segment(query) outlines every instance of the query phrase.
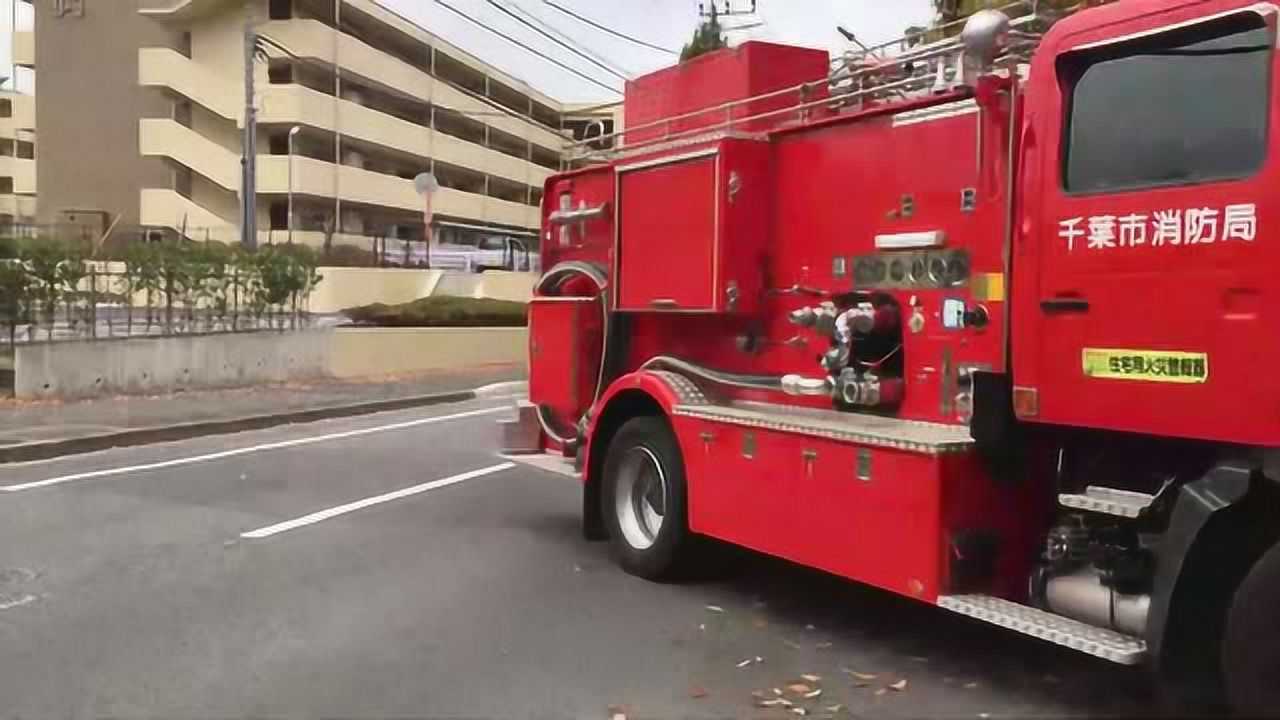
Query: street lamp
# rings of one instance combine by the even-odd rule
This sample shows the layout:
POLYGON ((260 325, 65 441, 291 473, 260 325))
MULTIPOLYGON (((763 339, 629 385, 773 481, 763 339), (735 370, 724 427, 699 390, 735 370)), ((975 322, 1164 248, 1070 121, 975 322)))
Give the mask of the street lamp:
POLYGON ((302 126, 293 126, 289 132, 288 137, 288 206, 287 210, 288 240, 288 244, 293 245, 294 211, 294 168, 295 138, 302 129, 302 126))

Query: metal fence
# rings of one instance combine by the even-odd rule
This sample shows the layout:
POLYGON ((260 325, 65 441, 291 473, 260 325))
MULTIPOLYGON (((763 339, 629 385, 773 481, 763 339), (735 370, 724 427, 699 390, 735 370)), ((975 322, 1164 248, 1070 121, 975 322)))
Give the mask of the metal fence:
POLYGON ((231 269, 226 278, 228 291, 223 297, 204 290, 177 292, 130 290, 131 280, 126 273, 91 262, 88 272, 74 292, 68 292, 52 303, 43 302, 37 290, 21 321, 11 327, 0 317, 0 345, 134 337, 244 332, 267 330, 301 329, 314 326, 317 319, 308 311, 305 297, 295 304, 269 305, 252 301, 249 289, 240 282, 238 270, 231 269))

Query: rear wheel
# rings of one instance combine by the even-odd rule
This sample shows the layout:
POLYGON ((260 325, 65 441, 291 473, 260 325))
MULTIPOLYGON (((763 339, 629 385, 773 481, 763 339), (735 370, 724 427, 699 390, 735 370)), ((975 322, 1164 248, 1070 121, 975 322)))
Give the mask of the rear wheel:
POLYGON ((603 515, 614 551, 620 565, 629 573, 653 580, 669 579, 678 573, 689 552, 690 538, 687 520, 687 497, 685 471, 677 440, 664 419, 655 417, 639 417, 629 421, 620 428, 610 444, 605 461, 601 498, 603 515))
POLYGON ((1268 550, 1253 567, 1237 589, 1229 611, 1222 651, 1223 674, 1229 702, 1236 712, 1249 717, 1280 717, 1280 677, 1276 674, 1280 666, 1280 544, 1268 550))

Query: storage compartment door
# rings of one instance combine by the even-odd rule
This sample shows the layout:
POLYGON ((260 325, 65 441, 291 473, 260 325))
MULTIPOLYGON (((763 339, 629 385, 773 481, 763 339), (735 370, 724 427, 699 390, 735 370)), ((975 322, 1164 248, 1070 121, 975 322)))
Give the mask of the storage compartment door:
POLYGON ((717 156, 712 152, 703 156, 630 170, 622 168, 619 175, 620 235, 618 309, 626 311, 650 310, 711 311, 715 305, 717 222, 717 156))
POLYGON ((602 341, 599 300, 595 298, 536 298, 530 303, 529 354, 530 378, 530 402, 550 408, 563 427, 571 427, 587 409, 592 401, 599 365, 602 341))

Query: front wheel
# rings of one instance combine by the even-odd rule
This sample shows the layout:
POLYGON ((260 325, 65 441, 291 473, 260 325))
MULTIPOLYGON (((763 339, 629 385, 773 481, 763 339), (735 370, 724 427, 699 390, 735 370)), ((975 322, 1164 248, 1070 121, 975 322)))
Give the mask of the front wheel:
POLYGON ((1236 712, 1249 717, 1280 717, 1280 686, 1277 682, 1277 671, 1280 667, 1280 545, 1276 545, 1263 555, 1238 587, 1230 607, 1222 651, 1223 674, 1229 703, 1236 712))
POLYGON ((678 442, 664 419, 655 417, 641 417, 630 420, 620 428, 610 444, 605 461, 601 498, 603 514, 614 552, 622 568, 629 573, 652 580, 669 579, 678 574, 687 558, 691 542, 687 519, 687 496, 685 470, 678 442))

